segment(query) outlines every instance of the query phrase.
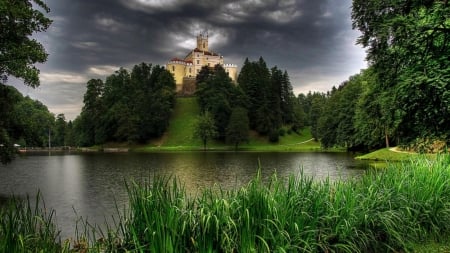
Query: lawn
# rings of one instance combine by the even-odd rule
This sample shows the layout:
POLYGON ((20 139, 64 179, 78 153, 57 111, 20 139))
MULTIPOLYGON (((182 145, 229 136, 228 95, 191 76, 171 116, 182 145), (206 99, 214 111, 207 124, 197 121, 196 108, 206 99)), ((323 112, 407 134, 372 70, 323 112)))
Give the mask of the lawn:
MULTIPOLYGON (((200 110, 195 97, 185 97, 183 98, 177 98, 177 102, 170 120, 168 129, 162 137, 151 141, 149 145, 132 149, 135 151, 182 151, 203 150, 202 142, 193 137, 194 127, 196 118, 199 114, 200 110)), ((248 143, 243 143, 239 146, 239 150, 244 151, 303 151, 320 150, 320 143, 313 140, 309 128, 305 128, 299 133, 290 132, 292 133, 281 136, 278 143, 273 143, 269 142, 266 136, 261 136, 252 130, 250 133, 250 139, 248 143)), ((235 146, 218 141, 210 140, 207 144, 207 150, 233 150, 235 146)))

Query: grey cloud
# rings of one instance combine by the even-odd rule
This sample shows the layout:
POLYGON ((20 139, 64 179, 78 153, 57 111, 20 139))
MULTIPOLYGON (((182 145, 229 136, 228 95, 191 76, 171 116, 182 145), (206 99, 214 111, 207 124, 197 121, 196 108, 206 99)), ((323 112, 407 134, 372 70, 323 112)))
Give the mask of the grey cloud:
POLYGON ((364 54, 362 49, 354 46, 357 34, 351 31, 350 11, 351 0, 239 0, 225 1, 195 0, 77 0, 68 1, 46 0, 51 9, 50 15, 54 22, 49 31, 35 35, 50 53, 48 62, 40 68, 44 76, 58 78, 57 74, 77 74, 79 79, 71 84, 67 76, 60 76, 65 89, 57 87, 57 82, 42 82, 39 98, 51 108, 58 108, 57 104, 73 104, 72 112, 81 110, 82 98, 84 91, 78 81, 93 78, 105 78, 108 71, 120 66, 129 67, 142 61, 163 65, 173 57, 182 57, 186 55, 197 34, 202 31, 208 31, 211 39, 209 48, 225 56, 225 62, 241 65, 246 57, 255 60, 262 55, 270 67, 276 65, 283 69, 287 69, 297 90, 303 91, 303 87, 320 90, 338 84, 349 75, 354 74, 364 67, 364 54), (47 89, 49 96, 61 92, 63 101, 47 98, 47 89))

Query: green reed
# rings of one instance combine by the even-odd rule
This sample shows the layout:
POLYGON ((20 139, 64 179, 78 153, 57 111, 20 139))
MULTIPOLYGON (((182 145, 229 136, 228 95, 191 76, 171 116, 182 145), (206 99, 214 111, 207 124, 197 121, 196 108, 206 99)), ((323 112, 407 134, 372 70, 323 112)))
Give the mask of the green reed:
POLYGON ((67 242, 61 243, 59 236, 59 232, 54 224, 55 211, 47 211, 39 193, 38 193, 33 205, 28 196, 25 200, 14 197, 3 206, 0 207, 0 252, 67 252, 70 246, 67 242))
MULTIPOLYGON (((157 177, 146 183, 128 183, 129 205, 127 210, 119 212, 113 223, 107 225, 106 233, 83 221, 84 227, 71 247, 72 252, 305 252, 408 252, 414 250, 413 245, 421 241, 448 241, 450 234, 450 155, 442 155, 433 160, 422 158, 408 162, 389 165, 387 169, 380 171, 369 171, 361 178, 338 181, 327 180, 318 182, 303 174, 281 179, 274 174, 268 182, 264 181, 259 173, 249 183, 238 189, 225 191, 219 187, 208 188, 195 195, 189 195, 177 178, 157 177)), ((15 218, 2 219, 0 233, 8 234, 5 240, 0 239, 0 249, 43 248, 45 252, 67 251, 69 244, 53 243, 57 237, 51 222, 53 214, 33 213, 30 208, 15 205, 4 213, 15 218), (22 222, 33 228, 48 227, 44 236, 35 230, 22 228, 22 222), (23 243, 17 243, 17 238, 36 238, 32 239, 22 239, 23 243), (36 225, 37 221, 45 221, 40 225, 36 225), (24 215, 15 213, 26 212, 30 214, 24 215)))
POLYGON ((150 184, 138 185, 134 184, 129 188, 130 202, 130 211, 124 231, 124 245, 130 249, 145 252, 299 252, 369 252, 411 250, 411 245, 419 240, 448 238, 450 230, 450 156, 441 156, 432 162, 424 158, 401 164, 394 164, 382 171, 369 171, 363 178, 332 182, 328 180, 317 182, 303 174, 283 180, 278 179, 275 174, 268 183, 264 183, 259 174, 245 186, 235 190, 225 191, 219 188, 205 190, 195 197, 188 197, 178 181, 165 178, 157 178, 150 184))

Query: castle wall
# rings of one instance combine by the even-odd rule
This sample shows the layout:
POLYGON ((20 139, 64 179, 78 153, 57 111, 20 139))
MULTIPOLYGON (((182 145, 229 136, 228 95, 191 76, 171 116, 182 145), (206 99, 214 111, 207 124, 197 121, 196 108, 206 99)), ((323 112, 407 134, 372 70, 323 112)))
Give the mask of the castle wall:
POLYGON ((176 86, 176 91, 178 92, 182 90, 183 79, 185 76, 185 63, 180 61, 181 62, 176 61, 172 61, 168 63, 166 68, 169 72, 173 74, 175 80, 176 86))
POLYGON ((181 94, 187 93, 191 94, 195 91, 191 90, 196 87, 191 82, 195 82, 195 78, 203 66, 213 67, 218 64, 223 66, 226 71, 233 82, 237 82, 237 66, 233 64, 224 64, 224 57, 214 52, 208 52, 208 37, 201 34, 197 37, 197 48, 188 53, 188 55, 183 59, 174 58, 166 64, 166 69, 173 74, 176 84, 176 91, 181 94))

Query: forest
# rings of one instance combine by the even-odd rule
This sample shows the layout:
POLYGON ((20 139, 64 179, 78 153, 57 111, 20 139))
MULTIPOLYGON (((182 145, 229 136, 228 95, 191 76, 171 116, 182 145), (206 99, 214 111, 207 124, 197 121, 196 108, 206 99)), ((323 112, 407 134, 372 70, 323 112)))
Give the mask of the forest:
MULTIPOLYGON (((197 130, 194 134, 205 143, 210 139, 217 139, 237 146, 248 138, 248 130, 252 130, 276 143, 286 126, 294 133, 305 126, 310 126, 313 137, 321 142, 323 148, 344 147, 350 150, 369 150, 387 146, 399 145, 426 151, 425 147, 437 143, 448 144, 450 139, 450 24, 448 1, 408 1, 354 0, 352 7, 353 28, 362 32, 356 43, 366 48, 369 67, 327 92, 312 92, 295 96, 287 72, 274 67, 269 68, 262 57, 257 61, 245 60, 238 76, 237 84, 232 83, 221 66, 203 68, 197 79, 197 96, 201 111, 197 130)), ((64 115, 53 116, 42 103, 23 96, 13 88, 5 84, 0 85, 1 118, 0 123, 0 150, 2 161, 8 161, 14 151, 13 145, 46 147, 51 134, 53 146, 89 146, 110 142, 144 143, 148 140, 162 135, 168 126, 171 112, 176 101, 174 78, 161 66, 142 63, 133 67, 131 71, 121 68, 103 80, 93 79, 88 82, 81 114, 73 121, 66 122, 64 115)), ((29 22, 5 24, 5 35, 26 29, 27 33, 14 35, 27 43, 19 44, 5 36, 1 43, 4 52, 0 67, 3 84, 9 75, 24 79, 24 84, 33 87, 39 86, 38 69, 30 63, 45 62, 47 55, 41 44, 29 39, 31 31, 45 31, 52 22, 43 15, 38 17, 22 17, 29 22), (24 61, 14 62, 8 60, 16 50, 22 51, 24 61)))

